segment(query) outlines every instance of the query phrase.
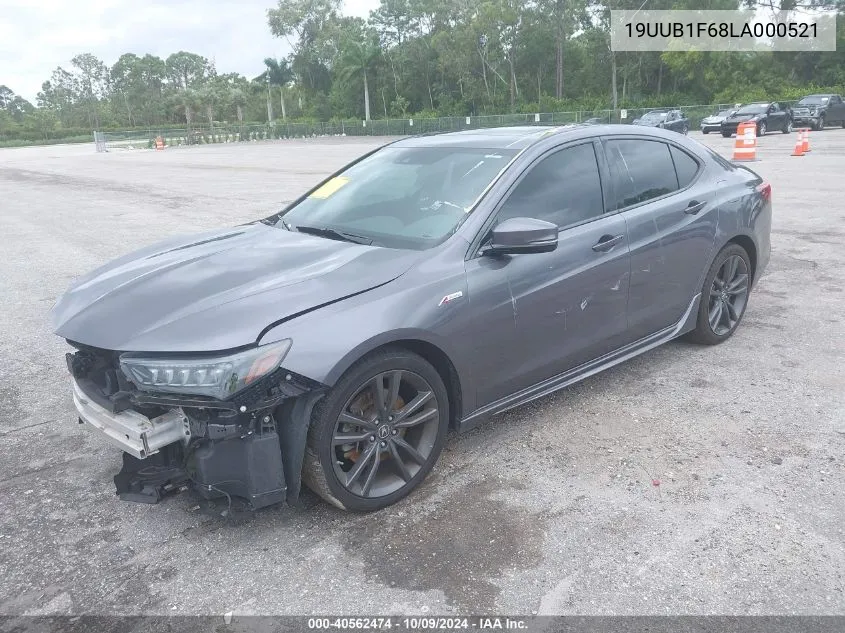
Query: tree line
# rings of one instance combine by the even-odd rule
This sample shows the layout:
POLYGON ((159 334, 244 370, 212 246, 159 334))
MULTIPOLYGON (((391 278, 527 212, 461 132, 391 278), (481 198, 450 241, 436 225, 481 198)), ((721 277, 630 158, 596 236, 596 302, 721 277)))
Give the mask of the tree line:
POLYGON ((340 0, 282 0, 267 12, 268 29, 291 44, 291 52, 286 59, 265 59, 265 72, 251 79, 236 73, 219 74, 207 57, 181 50, 166 57, 125 53, 111 66, 88 52, 75 56, 68 68, 58 67, 43 84, 34 105, 0 85, 0 140, 14 138, 44 139, 101 129, 266 121, 360 119, 399 117, 451 116, 744 101, 797 96, 814 89, 843 89, 845 74, 845 0, 648 0, 648 9, 735 9, 763 3, 768 11, 819 8, 838 11, 837 52, 754 53, 668 52, 623 53, 610 51, 609 19, 611 9, 641 9, 644 0, 383 0, 367 19, 343 15, 340 0))

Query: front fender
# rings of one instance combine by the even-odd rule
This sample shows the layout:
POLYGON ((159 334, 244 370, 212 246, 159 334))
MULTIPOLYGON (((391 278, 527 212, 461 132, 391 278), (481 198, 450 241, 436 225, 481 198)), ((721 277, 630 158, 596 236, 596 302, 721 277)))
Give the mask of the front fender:
POLYGON ((470 318, 466 283, 462 265, 459 271, 453 270, 452 274, 427 276, 426 282, 418 283, 420 279, 400 279, 370 291, 313 311, 269 329, 260 340, 261 345, 289 337, 293 342, 283 364, 286 369, 332 387, 349 367, 369 352, 386 345, 403 341, 421 342, 434 347, 449 360, 454 368, 463 393, 470 397, 469 381, 471 373, 468 349, 471 343, 468 333, 473 326, 470 318), (461 295, 456 300, 444 303, 440 300, 448 295, 461 295))

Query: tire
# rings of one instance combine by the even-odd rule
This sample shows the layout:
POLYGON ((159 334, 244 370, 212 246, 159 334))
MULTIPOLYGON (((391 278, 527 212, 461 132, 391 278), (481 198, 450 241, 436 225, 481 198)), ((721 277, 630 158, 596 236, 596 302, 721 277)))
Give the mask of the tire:
POLYGON ((686 136, 687 135, 689 130, 687 126, 685 125, 684 125, 681 130, 681 134, 686 136))
POLYGON ((790 121, 789 119, 782 130, 783 134, 788 134, 792 132, 793 130, 793 124, 791 120, 790 121))
POLYGON ((767 132, 767 125, 765 121, 761 121, 758 125, 757 131, 757 135, 760 137, 764 136, 767 132))
POLYGON ((822 115, 818 120, 817 124, 815 127, 815 131, 820 131, 824 129, 825 125, 825 117, 822 115))
POLYGON ((733 135, 730 132, 722 131, 722 133, 721 133, 724 138, 729 138, 733 135))
MULTIPOLYGON (((723 342, 730 338, 739 326, 747 306, 751 285, 751 265, 747 251, 737 244, 730 243, 717 254, 705 278, 697 318, 696 328, 685 337, 692 342, 705 345, 715 345, 723 342), (729 260, 738 263, 737 275, 745 274, 745 287, 740 300, 733 304, 734 314, 725 308, 723 298, 725 294, 716 289, 724 273, 723 268, 729 260), (711 317, 718 311, 717 327, 711 326, 711 317), (716 303, 721 303, 722 307, 717 310, 716 303)), ((735 277, 727 281, 732 282, 739 280, 735 277)), ((729 288, 733 283, 728 283, 729 288)))
POLYGON ((703 129, 702 132, 702 134, 707 135, 709 132, 709 130, 703 129))
POLYGON ((389 347, 364 357, 347 370, 330 391, 315 406, 308 432, 302 476, 305 484, 326 501, 342 509, 357 512, 375 511, 395 503, 407 495, 421 483, 436 463, 445 441, 448 428, 450 403, 443 380, 431 364, 418 355, 399 347, 389 347), (379 381, 388 397, 395 391, 394 407, 384 407, 381 415, 376 413, 376 385, 379 381), (408 406, 425 395, 429 397, 400 417, 407 406, 402 397, 409 397, 408 406), (340 420, 342 412, 347 419, 364 421, 367 426, 351 424, 340 420), (358 440, 340 445, 335 438, 340 436, 358 440), (415 450, 422 463, 413 459, 405 446, 415 450), (396 374, 400 375, 398 388, 394 390, 391 381, 396 374), (364 402, 369 406, 368 412, 363 410, 364 402), (408 423, 425 418, 424 422, 408 423), (361 460, 364 464, 355 470, 361 460))

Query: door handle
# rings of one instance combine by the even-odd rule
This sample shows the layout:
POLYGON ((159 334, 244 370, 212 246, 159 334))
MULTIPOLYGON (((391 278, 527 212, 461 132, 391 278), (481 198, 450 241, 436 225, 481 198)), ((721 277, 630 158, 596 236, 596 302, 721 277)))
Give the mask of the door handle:
POLYGON ((615 236, 609 235, 603 235, 596 244, 592 246, 592 250, 599 252, 608 252, 624 239, 624 235, 620 234, 615 236))
POLYGON ((693 199, 683 211, 687 214, 695 215, 705 206, 706 202, 699 202, 693 199))

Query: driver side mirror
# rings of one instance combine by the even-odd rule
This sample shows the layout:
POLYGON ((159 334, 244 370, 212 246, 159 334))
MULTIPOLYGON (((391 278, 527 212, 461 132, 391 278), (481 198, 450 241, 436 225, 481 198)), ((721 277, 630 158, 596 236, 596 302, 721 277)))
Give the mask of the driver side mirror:
POLYGON ((555 224, 542 220, 524 217, 508 218, 495 226, 492 231, 492 237, 486 248, 484 253, 497 254, 521 254, 551 252, 557 248, 559 228, 555 224))

